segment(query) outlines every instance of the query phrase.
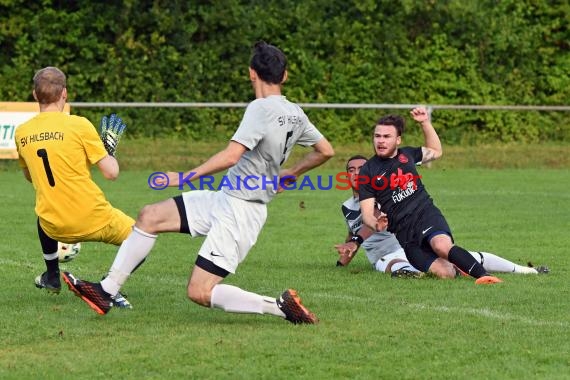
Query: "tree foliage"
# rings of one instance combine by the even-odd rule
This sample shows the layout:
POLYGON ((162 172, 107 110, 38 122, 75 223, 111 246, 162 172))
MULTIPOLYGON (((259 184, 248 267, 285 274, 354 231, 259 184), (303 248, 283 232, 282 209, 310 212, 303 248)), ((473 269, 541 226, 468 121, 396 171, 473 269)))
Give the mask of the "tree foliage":
MULTIPOLYGON (((290 77, 283 92, 293 101, 307 103, 337 103, 523 105, 565 105, 570 97, 570 4, 565 0, 448 0, 442 1, 340 0, 284 1, 250 0, 200 1, 126 0, 121 2, 0 0, 0 99, 4 101, 31 101, 31 79, 35 71, 44 66, 58 66, 67 73, 70 102, 248 102, 253 98, 247 70, 253 42, 262 39, 281 47, 288 56, 290 77)), ((437 126, 448 143, 502 141, 536 142, 545 139, 570 141, 570 115, 566 112, 436 111, 437 126)), ((130 135, 158 136, 171 135, 199 139, 228 138, 236 128, 243 109, 118 109, 128 121, 130 135)), ((309 116, 332 140, 340 142, 368 137, 371 127, 382 111, 374 110, 308 110, 309 116)), ((96 122, 105 109, 73 109, 96 122)))

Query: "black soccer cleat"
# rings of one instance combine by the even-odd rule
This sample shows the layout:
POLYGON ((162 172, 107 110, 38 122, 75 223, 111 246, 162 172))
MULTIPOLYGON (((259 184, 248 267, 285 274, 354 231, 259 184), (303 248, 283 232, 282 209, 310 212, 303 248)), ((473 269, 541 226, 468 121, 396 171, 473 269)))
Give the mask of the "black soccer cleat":
POLYGON ((109 294, 105 292, 99 283, 93 283, 81 280, 75 277, 70 272, 63 272, 63 279, 67 284, 70 290, 73 292, 84 301, 96 312, 101 315, 107 314, 113 305, 113 297, 109 294))
MULTIPOLYGON (((113 306, 117 308, 127 309, 131 309, 133 308, 132 304, 128 301, 127 296, 126 294, 119 292, 114 296, 112 296, 113 302, 113 306)), ((103 276, 100 281, 102 281, 108 276, 103 276)))
POLYGON ((46 289, 47 292, 58 294, 61 289, 61 282, 59 276, 50 279, 47 272, 45 272, 35 278, 35 286, 40 289, 46 289))
POLYGON ((394 278, 419 278, 423 277, 423 273, 403 268, 399 269, 391 272, 391 277, 394 278))
POLYGON ((119 292, 118 294, 113 297, 112 296, 113 307, 125 309, 131 309, 133 308, 131 303, 127 300, 126 295, 119 292))
POLYGON ((284 292, 276 302, 281 311, 285 314, 285 319, 294 324, 315 324, 319 322, 318 318, 311 312, 307 308, 303 306, 301 300, 296 291, 292 289, 289 289, 284 292))
POLYGON ((538 274, 546 274, 550 273, 550 271, 549 267, 544 265, 536 267, 530 262, 528 262, 527 265, 528 267, 533 268, 536 270, 538 274))

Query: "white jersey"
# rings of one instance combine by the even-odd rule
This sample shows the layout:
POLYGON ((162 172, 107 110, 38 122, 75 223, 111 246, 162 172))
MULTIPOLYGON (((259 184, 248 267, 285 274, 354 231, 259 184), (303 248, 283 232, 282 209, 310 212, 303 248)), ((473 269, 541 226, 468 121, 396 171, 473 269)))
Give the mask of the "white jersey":
MULTIPOLYGON (((361 247, 365 249, 366 255, 371 264, 375 264, 378 260, 384 256, 399 250, 401 247, 395 235, 387 231, 381 231, 373 234, 362 243, 361 247)), ((341 209, 349 229, 352 234, 357 234, 363 224, 362 216, 361 212, 359 198, 351 197, 342 204, 341 209)))
POLYGON ((323 136, 310 121, 301 108, 280 95, 274 95, 254 100, 248 105, 239 127, 231 139, 245 146, 248 150, 235 165, 228 170, 227 176, 231 186, 223 186, 223 191, 229 195, 245 200, 263 203, 268 203, 276 194, 281 166, 287 159, 294 145, 311 146, 317 143, 323 136))

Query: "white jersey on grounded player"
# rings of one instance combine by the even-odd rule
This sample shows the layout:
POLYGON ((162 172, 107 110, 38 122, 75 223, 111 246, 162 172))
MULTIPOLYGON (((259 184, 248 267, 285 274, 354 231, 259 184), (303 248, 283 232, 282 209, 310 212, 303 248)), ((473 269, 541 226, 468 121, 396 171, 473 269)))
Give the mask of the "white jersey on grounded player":
MULTIPOLYGON (((401 248, 400 244, 394 235, 387 231, 381 231, 373 234, 362 243, 361 247, 365 249, 366 256, 371 264, 373 265, 382 257, 388 254, 393 253, 401 248)), ((344 202, 341 207, 344 216, 349 229, 353 235, 357 234, 363 224, 359 198, 351 197, 344 202)))
POLYGON ((260 98, 253 101, 248 105, 240 125, 231 140, 244 145, 248 150, 235 165, 228 170, 227 176, 232 186, 222 186, 224 192, 231 196, 250 201, 268 203, 276 194, 281 166, 287 159, 294 145, 311 146, 317 143, 323 136, 310 121, 301 108, 281 95, 273 95, 265 98, 260 98))

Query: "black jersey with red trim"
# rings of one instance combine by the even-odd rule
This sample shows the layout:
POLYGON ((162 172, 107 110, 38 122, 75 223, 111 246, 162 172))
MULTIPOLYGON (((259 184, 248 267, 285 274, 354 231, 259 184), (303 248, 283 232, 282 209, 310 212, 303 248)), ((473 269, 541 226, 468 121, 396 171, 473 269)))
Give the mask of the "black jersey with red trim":
POLYGON ((433 201, 425 189, 415 165, 422 161, 422 147, 404 147, 398 149, 396 155, 392 158, 382 158, 375 156, 367 161, 360 171, 358 192, 360 201, 371 198, 375 199, 382 212, 388 215, 388 230, 394 233, 408 227, 406 222, 413 221, 412 214, 419 214, 426 206, 433 205, 433 201))

